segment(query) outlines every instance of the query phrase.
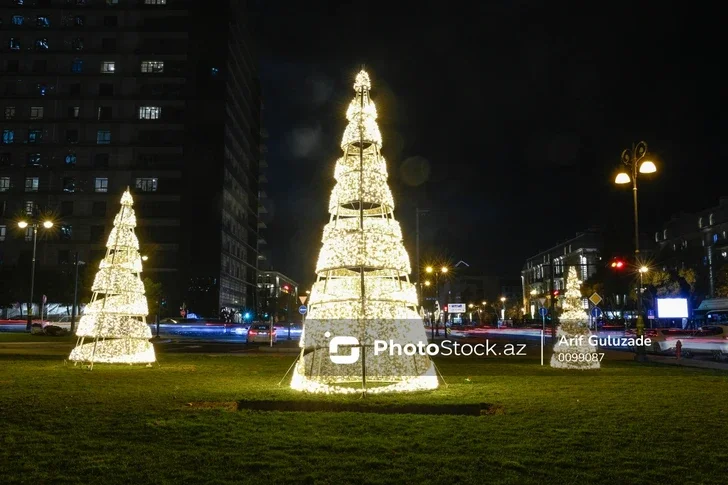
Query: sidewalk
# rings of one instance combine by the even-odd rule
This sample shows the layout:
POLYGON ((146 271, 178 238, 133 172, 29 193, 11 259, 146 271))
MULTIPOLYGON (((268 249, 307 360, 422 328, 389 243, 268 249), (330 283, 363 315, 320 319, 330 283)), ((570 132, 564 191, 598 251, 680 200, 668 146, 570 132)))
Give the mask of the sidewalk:
POLYGON ((668 365, 672 365, 690 367, 705 368, 719 370, 728 371, 728 363, 723 363, 712 361, 682 358, 678 360, 673 356, 666 356, 650 355, 648 358, 648 362, 668 365))

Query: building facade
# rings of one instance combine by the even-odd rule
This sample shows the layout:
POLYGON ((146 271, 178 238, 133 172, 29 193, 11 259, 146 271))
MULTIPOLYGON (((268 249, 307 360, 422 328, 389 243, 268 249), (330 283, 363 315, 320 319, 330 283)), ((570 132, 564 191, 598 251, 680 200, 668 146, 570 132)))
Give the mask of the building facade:
POLYGON ((71 264, 75 253, 93 268, 103 255, 105 242, 122 193, 127 186, 132 189, 138 221, 137 232, 146 261, 144 275, 161 284, 171 312, 182 306, 200 315, 213 316, 223 307, 255 308, 259 236, 258 232, 261 120, 260 88, 246 25, 246 11, 243 2, 233 0, 211 7, 203 2, 177 0, 11 0, 0 9, 0 42, 3 110, 0 155, 0 255, 3 266, 23 264, 31 250, 27 235, 17 231, 18 218, 51 217, 55 228, 39 241, 38 264, 50 268, 71 264))
POLYGON ((706 296, 714 297, 716 292, 716 275, 719 269, 728 263, 728 197, 722 197, 718 205, 695 213, 681 213, 673 216, 654 236, 656 245, 655 260, 666 270, 694 269, 699 279, 705 284, 706 296))
POLYGON ((543 299, 548 300, 554 290, 564 290, 566 286, 566 278, 569 266, 576 266, 579 277, 583 282, 593 276, 602 264, 603 238, 602 231, 595 229, 579 233, 573 238, 558 244, 527 259, 521 272, 522 288, 522 294, 519 298, 523 300, 523 306, 529 315, 535 314, 543 299))

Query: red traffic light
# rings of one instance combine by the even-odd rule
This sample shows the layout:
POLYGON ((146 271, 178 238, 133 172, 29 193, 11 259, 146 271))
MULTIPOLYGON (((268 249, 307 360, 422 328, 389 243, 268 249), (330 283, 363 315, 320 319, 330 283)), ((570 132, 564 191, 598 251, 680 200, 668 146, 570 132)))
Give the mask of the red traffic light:
POLYGON ((554 290, 553 293, 554 296, 558 296, 559 295, 559 291, 558 290, 554 290))
POLYGON ((625 265, 624 261, 620 260, 615 260, 611 262, 611 267, 615 269, 622 269, 625 265))

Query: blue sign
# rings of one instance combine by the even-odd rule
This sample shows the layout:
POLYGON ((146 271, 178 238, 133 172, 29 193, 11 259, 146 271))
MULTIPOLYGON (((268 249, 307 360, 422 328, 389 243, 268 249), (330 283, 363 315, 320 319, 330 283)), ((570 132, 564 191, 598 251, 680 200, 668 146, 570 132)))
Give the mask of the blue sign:
POLYGON ((303 305, 301 306, 300 306, 298 310, 301 315, 305 315, 307 312, 307 306, 303 305))
POLYGON ((647 314, 647 318, 651 320, 654 319, 655 319, 655 313, 653 309, 648 309, 647 314))
POLYGON ((548 313, 548 309, 545 307, 541 307, 539 310, 540 315, 543 317, 545 317, 548 313))
POLYGON ((601 309, 600 308, 595 306, 596 307, 593 307, 591 311, 591 315, 593 318, 597 318, 601 317, 602 313, 603 313, 601 309))

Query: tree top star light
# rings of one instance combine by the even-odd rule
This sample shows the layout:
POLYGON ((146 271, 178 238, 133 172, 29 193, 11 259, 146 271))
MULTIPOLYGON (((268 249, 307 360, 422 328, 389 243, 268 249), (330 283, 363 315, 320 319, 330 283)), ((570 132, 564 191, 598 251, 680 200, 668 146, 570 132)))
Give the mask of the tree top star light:
POLYGON ((121 199, 121 209, 114 219, 114 225, 108 238, 106 255, 100 264, 92 286, 93 297, 80 320, 77 332, 78 342, 68 358, 73 361, 95 363, 151 363, 156 361, 154 349, 149 340, 152 336, 145 319, 148 314, 148 307, 143 283, 140 277, 142 270, 142 261, 139 251, 139 243, 134 231, 136 223, 132 196, 127 188, 121 199))
POLYGON ((427 355, 384 355, 375 353, 374 342, 384 340, 406 345, 428 342, 419 312, 415 286, 409 281, 410 261, 403 243, 400 225, 394 218, 394 200, 387 182, 387 166, 381 154, 382 139, 377 122, 377 110, 370 96, 371 82, 368 74, 363 69, 356 77, 354 85, 355 95, 346 112, 347 124, 340 145, 344 155, 336 161, 334 173, 335 183, 328 206, 330 220, 323 230, 322 246, 316 267, 317 279, 311 290, 308 313, 300 343, 302 350, 293 372, 291 387, 301 391, 324 393, 371 393, 424 390, 436 388, 438 383, 434 365, 427 355), (337 349, 331 345, 337 337, 347 337, 345 347, 335 353, 348 354, 353 362, 342 364, 333 362, 332 356, 337 349))

